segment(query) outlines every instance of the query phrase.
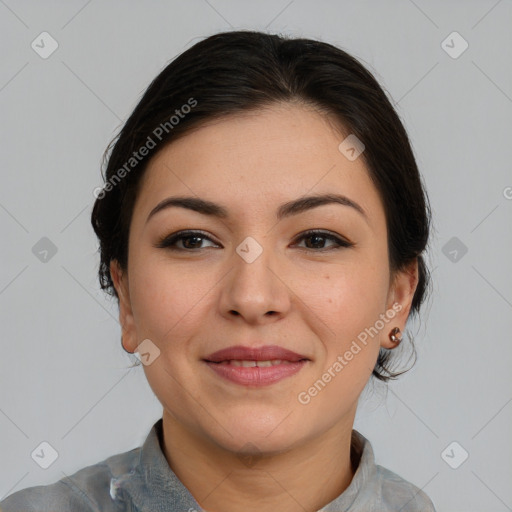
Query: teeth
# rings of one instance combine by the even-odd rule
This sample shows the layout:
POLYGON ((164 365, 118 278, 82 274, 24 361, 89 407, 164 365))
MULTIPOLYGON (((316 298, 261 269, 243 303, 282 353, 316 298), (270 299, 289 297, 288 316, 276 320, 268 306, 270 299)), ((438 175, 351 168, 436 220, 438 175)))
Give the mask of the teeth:
POLYGON ((247 367, 253 367, 257 366, 257 365, 256 361, 232 361, 231 363, 236 366, 247 367))
POLYGON ((270 361, 260 361, 256 362, 257 366, 260 367, 268 367, 272 366, 273 362, 269 360, 270 361))
POLYGON ((258 361, 248 360, 232 360, 228 361, 224 361, 220 364, 225 364, 240 367, 268 367, 277 365, 290 363, 289 361, 277 360, 258 361))

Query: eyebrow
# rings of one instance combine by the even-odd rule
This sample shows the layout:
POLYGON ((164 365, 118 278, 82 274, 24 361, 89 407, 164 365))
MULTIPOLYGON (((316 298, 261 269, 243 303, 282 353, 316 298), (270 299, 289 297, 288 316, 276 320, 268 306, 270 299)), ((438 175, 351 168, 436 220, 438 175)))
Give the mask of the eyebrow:
MULTIPOLYGON (((295 215, 320 206, 328 204, 338 204, 352 208, 361 214, 368 223, 368 217, 364 209, 357 203, 343 195, 337 194, 323 194, 302 197, 298 199, 284 203, 278 208, 276 216, 278 220, 295 215)), ((224 219, 229 217, 228 209, 214 202, 196 197, 188 196, 178 196, 164 199, 153 208, 146 219, 146 223, 158 212, 171 207, 179 207, 195 211, 201 214, 224 219)))

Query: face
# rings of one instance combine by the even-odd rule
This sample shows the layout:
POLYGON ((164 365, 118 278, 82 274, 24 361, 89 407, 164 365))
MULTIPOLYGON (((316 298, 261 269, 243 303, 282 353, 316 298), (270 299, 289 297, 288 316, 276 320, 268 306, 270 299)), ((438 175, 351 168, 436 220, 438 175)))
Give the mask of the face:
MULTIPOLYGON (((391 276, 389 267, 385 210, 361 157, 349 161, 337 148, 344 137, 324 116, 305 106, 283 105, 220 120, 181 138, 160 151, 149 163, 136 201, 130 229, 128 267, 123 273, 114 261, 110 268, 119 297, 124 349, 133 352, 145 339, 152 363, 143 366, 150 386, 164 407, 164 419, 226 450, 239 451, 247 442, 268 453, 288 449, 320 437, 335 427, 352 428, 358 397, 373 371, 380 347, 393 348, 387 334, 394 327, 404 328, 417 281, 416 268, 391 276), (234 346, 257 348, 274 345, 298 354, 302 362, 283 361, 275 367, 241 368, 236 362, 214 363, 207 361, 211 353, 234 346), (180 196, 208 201, 221 207, 225 216, 172 204, 151 213, 163 200, 180 196), (344 202, 302 203, 302 207, 289 207, 294 201, 327 194, 345 196, 344 202), (231 366, 220 371, 218 365, 231 366)), ((266 359, 286 359, 278 351, 266 359)), ((229 356, 249 360, 248 355, 229 356)))

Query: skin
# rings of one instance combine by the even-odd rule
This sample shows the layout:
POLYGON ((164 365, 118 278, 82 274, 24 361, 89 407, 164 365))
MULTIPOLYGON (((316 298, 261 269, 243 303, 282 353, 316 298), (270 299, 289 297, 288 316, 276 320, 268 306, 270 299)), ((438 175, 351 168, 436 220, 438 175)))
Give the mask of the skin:
POLYGON ((416 262, 403 272, 392 275, 389 268, 385 213, 362 157, 350 162, 337 148, 344 137, 333 122, 310 107, 297 104, 286 104, 222 119, 181 137, 157 153, 148 165, 136 203, 130 228, 128 268, 124 273, 114 260, 110 270, 119 296, 123 346, 132 353, 147 338, 161 351, 158 357, 143 369, 150 385, 163 407, 164 451, 168 464, 204 509, 211 512, 252 511, 317 511, 342 493, 350 483, 354 473, 350 463, 350 440, 358 399, 373 370, 380 347, 395 348, 388 335, 393 326, 404 330, 418 278, 416 262), (273 343, 305 355, 310 359, 300 373, 260 388, 242 386, 222 379, 201 360, 210 353, 237 344, 256 347, 273 343), (298 394, 309 389, 361 333, 398 302, 401 309, 306 406, 298 401, 298 394), (352 207, 335 204, 322 205, 277 222, 276 210, 283 203, 308 195, 336 192, 347 196, 365 209, 367 220, 352 207), (149 213, 161 200, 174 195, 198 196, 221 204, 229 210, 229 216, 222 220, 178 207, 163 209, 146 222, 149 213), (161 238, 184 229, 203 230, 209 237, 177 241, 180 251, 154 247, 161 238), (248 235, 258 242, 264 252, 250 264, 234 250, 248 235), (308 229, 328 230, 356 245, 338 248, 330 238, 296 238, 308 229))

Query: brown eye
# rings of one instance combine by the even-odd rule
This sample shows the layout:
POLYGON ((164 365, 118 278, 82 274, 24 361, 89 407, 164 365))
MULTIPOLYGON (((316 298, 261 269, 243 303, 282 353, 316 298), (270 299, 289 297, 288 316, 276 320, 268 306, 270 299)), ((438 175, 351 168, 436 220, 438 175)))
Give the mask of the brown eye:
POLYGON ((329 232, 317 230, 311 230, 300 235, 296 240, 306 240, 306 249, 311 249, 321 251, 350 247, 354 245, 354 244, 343 239, 329 232), (325 239, 334 242, 334 246, 325 248, 325 239))
POLYGON ((207 248, 205 247, 201 247, 202 242, 206 240, 214 243, 207 235, 200 231, 182 231, 173 234, 162 239, 156 244, 156 248, 164 248, 179 251, 196 251, 207 248), (181 241, 181 247, 178 245, 181 241))

